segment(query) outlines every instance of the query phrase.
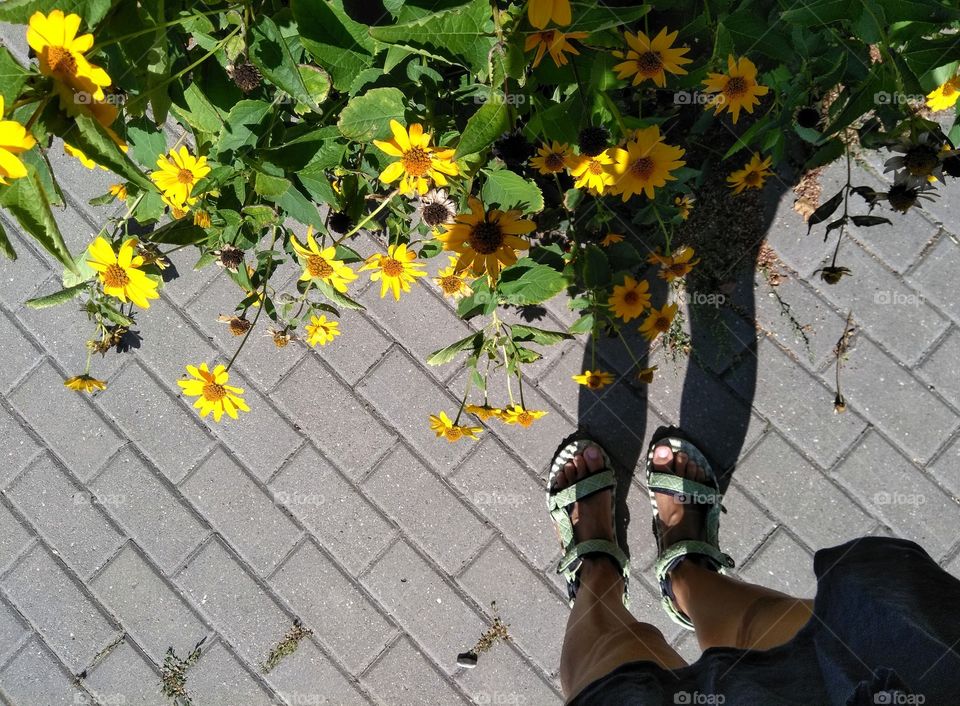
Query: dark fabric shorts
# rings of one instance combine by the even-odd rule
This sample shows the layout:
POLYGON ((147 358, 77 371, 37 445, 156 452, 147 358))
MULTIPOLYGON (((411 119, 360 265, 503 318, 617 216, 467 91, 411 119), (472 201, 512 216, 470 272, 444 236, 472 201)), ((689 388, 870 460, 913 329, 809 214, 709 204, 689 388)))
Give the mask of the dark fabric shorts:
POLYGON ((578 705, 687 704, 691 706, 736 706, 792 704, 870 706, 960 706, 960 581, 943 571, 920 546, 907 540, 867 537, 817 552, 813 561, 818 584, 813 619, 788 643, 767 651, 720 648, 706 649, 696 663, 673 671, 645 661, 629 663, 587 686, 571 703, 578 705))

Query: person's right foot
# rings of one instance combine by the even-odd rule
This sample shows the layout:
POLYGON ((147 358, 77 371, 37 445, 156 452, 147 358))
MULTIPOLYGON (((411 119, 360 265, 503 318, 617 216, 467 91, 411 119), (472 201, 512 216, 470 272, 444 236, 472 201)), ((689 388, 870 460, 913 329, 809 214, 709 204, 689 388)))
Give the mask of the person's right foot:
MULTIPOLYGON (((662 545, 664 549, 681 540, 706 540, 706 525, 704 515, 709 506, 701 503, 692 503, 688 497, 686 502, 682 502, 672 495, 665 493, 655 493, 658 512, 662 545)), ((706 484, 706 471, 682 452, 674 453, 667 443, 654 447, 653 467, 656 472, 674 475, 706 484)))

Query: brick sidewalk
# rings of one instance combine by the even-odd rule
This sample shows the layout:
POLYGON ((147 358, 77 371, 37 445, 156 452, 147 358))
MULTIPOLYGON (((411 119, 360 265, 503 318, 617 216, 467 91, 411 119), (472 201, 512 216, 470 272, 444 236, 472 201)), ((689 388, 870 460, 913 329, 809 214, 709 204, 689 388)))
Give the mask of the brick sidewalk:
MULTIPOLYGON (((218 426, 200 421, 175 384, 185 363, 228 358, 235 345, 215 316, 230 311, 238 295, 215 266, 196 273, 183 250, 173 257, 181 275, 140 319, 143 346, 130 355, 108 355, 95 369, 110 380, 108 390, 88 398, 64 390, 61 380, 83 369, 86 317, 68 307, 33 312, 23 301, 57 289, 57 268, 16 235, 17 263, 0 262, 0 329, 5 367, 0 396, 0 697, 11 704, 162 703, 159 669, 168 646, 184 657, 204 637, 204 655, 189 672, 187 687, 196 704, 425 703, 559 703, 557 671, 565 616, 564 589, 552 569, 560 553, 543 507, 542 480, 556 441, 576 426, 580 399, 569 376, 582 366, 584 341, 569 342, 529 370, 527 403, 549 412, 532 431, 498 425, 475 444, 437 442, 425 424, 429 413, 456 407, 457 369, 425 367, 425 354, 467 333, 448 305, 424 284, 396 304, 368 286, 359 296, 368 311, 345 313, 342 338, 316 352, 296 343, 279 352, 268 338, 256 335, 235 368, 253 412, 218 426), (454 659, 490 624, 494 600, 514 640, 483 656, 476 670, 459 670, 454 659), (297 618, 314 633, 267 675, 259 667, 297 618)), ((777 291, 811 333, 809 348, 800 343, 762 278, 755 286, 759 365, 754 399, 742 400, 743 351, 707 375, 734 404, 751 404, 745 446, 727 497, 722 537, 742 576, 788 592, 813 594, 812 551, 863 534, 887 534, 915 539, 954 574, 960 575, 960 328, 960 302, 954 281, 960 269, 960 219, 949 204, 960 192, 952 181, 941 200, 890 225, 855 231, 840 256, 855 275, 830 288, 811 275, 832 246, 807 230, 784 196, 768 235, 788 275, 777 291), (860 328, 844 374, 847 414, 832 414, 832 348, 850 308, 860 328)), ((699 654, 694 641, 662 614, 652 583, 647 493, 635 482, 629 496, 634 613, 657 625, 690 660, 699 654)), ((84 205, 111 181, 52 150, 54 168, 69 189, 60 224, 74 253, 87 245, 106 213, 84 205)), ((679 380, 664 363, 647 401, 621 385, 612 386, 591 415, 647 409, 647 434, 662 422, 676 423, 679 380)), ((561 327, 571 316, 552 301, 545 327, 561 327)), ((824 179, 825 197, 835 192, 841 170, 831 167, 824 179)), ((881 181, 869 164, 861 178, 881 181)))

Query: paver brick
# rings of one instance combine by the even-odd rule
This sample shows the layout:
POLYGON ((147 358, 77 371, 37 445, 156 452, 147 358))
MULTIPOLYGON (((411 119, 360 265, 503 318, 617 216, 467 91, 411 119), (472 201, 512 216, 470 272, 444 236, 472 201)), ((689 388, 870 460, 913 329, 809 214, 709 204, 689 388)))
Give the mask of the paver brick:
POLYGON ((34 535, 25 527, 20 522, 6 505, 0 502, 0 573, 20 555, 34 535))
POLYGON ((569 608, 541 578, 527 566, 502 541, 497 540, 486 549, 457 581, 476 601, 490 611, 491 604, 496 602, 496 609, 503 620, 510 625, 510 636, 524 652, 532 656, 543 670, 555 676, 559 669, 558 646, 562 645, 569 608))
POLYGON ((71 683, 72 679, 38 638, 33 638, 6 666, 0 673, 0 687, 11 704, 43 704, 43 706, 66 706, 86 702, 87 695, 71 683))
POLYGON ((950 499, 932 482, 915 468, 887 441, 873 430, 860 441, 857 448, 834 470, 834 475, 858 497, 870 513, 893 528, 897 536, 913 540, 920 544, 936 559, 943 558, 955 542, 957 521, 960 517, 960 504, 950 499))
POLYGON ((187 655, 196 643, 209 632, 178 591, 171 587, 141 555, 135 545, 128 543, 108 566, 91 581, 91 586, 104 603, 119 619, 124 628, 157 664, 162 664, 165 652, 172 646, 179 656, 187 655))
POLYGON ((801 598, 810 598, 814 596, 816 585, 816 580, 813 569, 813 556, 781 529, 778 529, 764 544, 746 567, 738 572, 742 579, 801 598))
MULTIPOLYGON (((116 201, 99 206, 91 206, 89 200, 109 193, 110 185, 122 180, 114 174, 101 169, 88 169, 79 160, 65 153, 62 139, 54 137, 49 148, 45 152, 52 171, 61 185, 69 185, 67 209, 82 215, 96 223, 106 223, 107 218, 113 214, 120 218, 126 211, 128 204, 116 201)), ((73 254, 77 253, 78 249, 73 249, 73 254)))
POLYGON ((345 386, 313 357, 308 357, 287 375, 271 396, 306 431, 317 446, 352 479, 358 479, 372 466, 381 450, 389 447, 395 436, 370 414, 345 386))
POLYGON ((537 566, 545 566, 556 554, 559 547, 544 508, 544 493, 541 481, 533 479, 523 467, 513 460, 495 439, 484 439, 450 480, 477 510, 491 520, 494 525, 537 566))
POLYGON ((960 329, 953 327, 945 338, 940 341, 936 348, 915 371, 924 380, 929 383, 934 390, 956 407, 960 407, 960 329))
POLYGON ((116 637, 117 632, 96 604, 78 586, 48 551, 40 545, 35 545, 30 551, 1 581, 10 599, 73 673, 77 673, 87 666, 96 654, 116 637))
MULTIPOLYGON (((477 669, 461 670, 456 676, 456 680, 476 704, 534 704, 538 706, 563 703, 560 696, 527 661, 523 659, 512 645, 500 644, 480 657, 481 662, 477 669)), ((476 638, 471 635, 467 640, 471 646, 476 638)))
POLYGON ((184 590, 190 599, 210 620, 244 658, 254 665, 265 659, 273 645, 282 638, 292 624, 292 620, 258 582, 257 583, 227 550, 219 539, 214 538, 206 545, 176 577, 176 581, 184 590))
POLYGON ((464 601, 410 545, 401 540, 392 546, 361 578, 362 583, 388 610, 390 614, 418 643, 438 666, 449 674, 456 672, 456 655, 473 645, 476 639, 487 627, 464 601))
POLYGON ((28 462, 38 451, 40 447, 26 429, 21 426, 19 422, 4 406, 0 406, 0 487, 4 486, 10 480, 21 471, 28 462))
POLYGON ((214 442, 195 421, 196 414, 181 405, 137 364, 133 362, 98 396, 99 405, 110 414, 116 424, 167 477, 176 482, 183 478, 214 442))
POLYGON ((362 682, 378 703, 385 704, 404 704, 410 706, 433 706, 440 704, 453 706, 467 703, 406 637, 401 637, 380 659, 375 665, 364 674, 362 682))
POLYGON ((89 478, 122 443, 121 439, 81 396, 63 386, 63 377, 46 361, 38 367, 17 389, 8 396, 9 400, 81 480, 89 478))
POLYGON ((684 631, 677 623, 673 622, 663 609, 659 595, 659 591, 652 589, 648 581, 655 580, 652 569, 635 573, 631 563, 631 581, 629 589, 630 603, 629 609, 631 613, 638 621, 652 626, 661 632, 667 642, 671 642, 684 631))
POLYGON ((199 258, 193 250, 182 249, 172 252, 168 257, 172 266, 171 270, 176 273, 176 277, 169 280, 164 287, 164 294, 181 307, 200 292, 212 280, 223 270, 218 265, 210 264, 199 270, 193 269, 199 258))
POLYGON ((791 447, 776 432, 770 431, 739 466, 735 474, 739 487, 744 488, 786 523, 812 548, 831 546, 862 535, 871 529, 874 522, 816 469, 791 447))
POLYGON ((43 261, 25 244, 24 240, 17 236, 20 232, 18 226, 14 226, 4 218, 0 218, 0 227, 5 230, 18 257, 15 263, 5 259, 0 265, 0 300, 12 310, 33 296, 41 284, 51 276, 47 263, 43 261))
POLYGON ((89 486, 101 505, 105 506, 108 512, 166 572, 172 571, 204 538, 208 531, 204 526, 184 505, 179 495, 160 480, 130 448, 125 448, 111 460, 103 471, 89 486))
MULTIPOLYGON (((557 442, 574 431, 577 426, 544 396, 536 386, 524 385, 524 401, 527 409, 546 411, 546 415, 535 421, 531 427, 525 428, 518 424, 508 425, 492 421, 491 430, 530 467, 535 470, 544 468, 549 465, 550 455, 553 451, 557 442)), ((507 400, 491 400, 495 406, 507 406, 507 400)), ((571 381, 571 385, 577 384, 571 381)))
MULTIPOLYGON (((757 364, 756 385, 752 396, 754 406, 788 437, 804 444, 805 451, 824 467, 829 467, 867 426, 856 412, 859 408, 855 401, 844 415, 833 414, 834 392, 794 363, 791 358, 765 338, 758 347, 758 361, 744 360, 740 367, 757 364)), ((732 381, 741 395, 749 394, 743 387, 740 377, 732 381)))
POLYGON ((279 665, 267 674, 265 678, 284 701, 292 706, 299 704, 366 704, 371 703, 358 690, 352 681, 341 673, 310 639, 304 639, 294 653, 283 658, 279 665))
POLYGON ((954 494, 954 496, 960 498, 960 436, 957 436, 947 448, 929 468, 931 472, 941 484, 954 494))
POLYGON ((579 385, 572 380, 572 376, 580 374, 588 367, 584 360, 584 347, 577 345, 564 346, 564 351, 554 366, 539 378, 536 386, 570 416, 576 418, 580 405, 591 406, 599 399, 599 394, 579 385))
POLYGON ((429 427, 429 416, 444 411, 453 419, 459 406, 459 401, 431 380, 411 358, 398 349, 393 349, 386 357, 357 387, 357 391, 367 399, 395 429, 440 471, 445 475, 469 452, 470 444, 452 443, 438 437, 429 427))
MULTIPOLYGON (((667 422, 650 406, 646 405, 646 396, 621 380, 600 392, 604 393, 596 403, 579 415, 579 425, 598 441, 626 474, 643 474, 638 468, 655 431, 667 422)), ((588 399, 589 391, 582 393, 588 399)))
POLYGON ((929 459, 960 422, 956 414, 905 369, 896 363, 867 338, 860 336, 855 339, 855 343, 841 372, 844 393, 850 405, 883 431, 913 458, 922 463, 929 459))
POLYGON ((323 359, 351 386, 360 381, 368 370, 383 357, 392 344, 391 340, 383 335, 367 316, 356 310, 341 309, 339 320, 341 335, 328 345, 315 347, 312 354, 323 359))
POLYGON ((7 490, 7 495, 44 538, 81 577, 86 577, 103 564, 116 550, 122 542, 122 537, 106 519, 101 509, 84 489, 75 484, 49 456, 45 455, 28 467, 7 490))
POLYGON ((30 634, 30 629, 23 622, 13 607, 0 600, 0 664, 4 663, 9 656, 14 652, 24 638, 30 634))
POLYGON ((352 573, 357 574, 396 536, 396 530, 370 503, 363 494, 354 489, 337 471, 310 446, 305 446, 286 464, 269 485, 274 503, 285 507, 303 523, 322 546, 333 555, 352 573))
POLYGON ((5 392, 34 365, 42 355, 34 345, 30 343, 20 330, 3 311, 0 311, 0 338, 3 342, 3 353, 4 373, 3 378, 0 382, 0 391, 5 392))
MULTIPOLYGON (((84 683, 96 698, 97 702, 105 704, 136 704, 140 706, 169 706, 169 700, 162 694, 160 675, 146 659, 125 640, 118 645, 92 670, 88 673, 84 683)), ((92 700, 80 703, 95 703, 92 700)))
POLYGON ((207 338, 198 333, 164 295, 153 301, 149 310, 139 314, 137 328, 143 340, 140 348, 134 350, 133 355, 143 362, 159 376, 170 389, 179 392, 176 381, 186 373, 185 368, 186 364, 197 365, 205 361, 212 364, 217 355, 217 351, 207 338))
POLYGON ((352 673, 358 673, 375 658, 397 632, 364 593, 310 542, 301 545, 274 574, 270 580, 273 587, 295 609, 305 625, 313 630, 319 641, 341 660, 352 673))
POLYGON ((489 536, 491 530, 469 512, 452 491, 425 467, 404 447, 398 445, 363 484, 364 491, 439 563, 448 573, 453 574, 476 552, 489 536), (429 503, 430 512, 424 512, 424 503, 429 503))
POLYGON ((187 690, 194 703, 206 706, 236 706, 241 703, 245 706, 275 706, 277 702, 266 688, 254 678, 234 655, 220 642, 204 647, 201 659, 188 671, 187 690))
POLYGON ((295 525, 222 449, 217 449, 180 487, 185 496, 190 499, 218 531, 232 543, 257 572, 268 574, 292 547, 301 532, 295 525))
POLYGON ((942 235, 937 243, 925 255, 919 264, 907 275, 907 279, 925 298, 938 306, 956 322, 960 322, 960 301, 956 295, 955 274, 960 266, 960 246, 950 237, 942 235))

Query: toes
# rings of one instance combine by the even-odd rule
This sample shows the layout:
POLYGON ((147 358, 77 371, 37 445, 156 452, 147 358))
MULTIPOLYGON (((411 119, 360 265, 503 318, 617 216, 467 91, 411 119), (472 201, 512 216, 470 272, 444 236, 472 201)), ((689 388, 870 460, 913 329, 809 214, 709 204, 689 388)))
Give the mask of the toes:
POLYGON ((656 446, 654 451, 653 464, 654 468, 659 472, 669 473, 671 471, 674 458, 671 448, 668 445, 656 446))
POLYGON ((571 483, 570 479, 575 471, 573 464, 568 461, 563 466, 557 473, 555 477, 553 486, 554 490, 560 490, 570 485, 571 483))
POLYGON ((680 477, 689 477, 690 473, 688 469, 688 464, 689 458, 687 454, 683 452, 678 452, 675 457, 674 467, 674 473, 680 477))
POLYGON ((600 470, 604 467, 604 463, 603 456, 599 448, 595 445, 591 444, 585 449, 584 454, 585 463, 590 472, 596 472, 600 470))
POLYGON ((698 482, 704 482, 706 478, 705 472, 704 468, 696 464, 688 464, 688 471, 692 466, 693 470, 689 477, 698 482))
POLYGON ((575 467, 573 478, 578 481, 583 478, 588 474, 588 470, 586 461, 581 453, 577 453, 574 457, 573 460, 575 467))

